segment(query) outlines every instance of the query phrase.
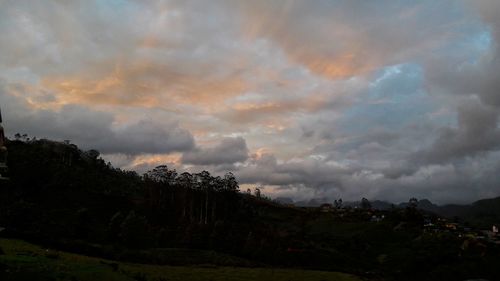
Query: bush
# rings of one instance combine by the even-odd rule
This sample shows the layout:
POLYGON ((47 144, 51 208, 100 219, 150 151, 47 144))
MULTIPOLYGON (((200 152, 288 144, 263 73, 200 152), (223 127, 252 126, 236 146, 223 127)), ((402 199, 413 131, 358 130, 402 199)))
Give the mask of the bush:
POLYGON ((124 244, 132 248, 140 248, 146 246, 148 241, 147 223, 145 218, 141 216, 136 215, 134 211, 130 211, 126 218, 124 220, 121 225, 121 231, 120 235, 122 240, 124 244))

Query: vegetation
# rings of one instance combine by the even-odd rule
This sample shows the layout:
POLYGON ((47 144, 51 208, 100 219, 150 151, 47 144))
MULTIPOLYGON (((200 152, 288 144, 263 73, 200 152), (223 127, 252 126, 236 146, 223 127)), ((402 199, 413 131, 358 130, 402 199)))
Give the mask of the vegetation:
POLYGON ((337 201, 331 211, 324 212, 317 208, 299 208, 275 203, 260 194, 241 193, 234 175, 228 173, 222 177, 212 175, 207 172, 179 174, 166 166, 160 166, 141 176, 133 172, 116 169, 101 159, 97 150, 83 151, 71 144, 40 140, 15 140, 7 143, 9 151, 10 182, 4 182, 0 190, 0 226, 7 228, 0 235, 29 241, 59 251, 47 254, 31 250, 36 256, 20 255, 12 250, 23 243, 16 240, 4 240, 0 246, 7 254, 0 259, 9 272, 16 268, 23 272, 34 272, 31 276, 47 276, 37 280, 73 280, 87 280, 74 272, 90 272, 88 276, 104 275, 106 280, 176 280, 177 276, 184 276, 182 280, 198 280, 202 274, 214 279, 243 280, 267 279, 278 280, 337 280, 337 275, 321 272, 312 273, 306 270, 345 272, 370 280, 460 280, 470 278, 485 278, 494 280, 500 273, 495 264, 500 264, 499 246, 495 245, 484 246, 467 242, 452 233, 443 232, 435 233, 425 231, 423 224, 428 214, 417 209, 415 204, 383 211, 374 210, 368 200, 363 200, 362 208, 343 207, 342 201, 337 201), (116 272, 110 264, 118 264, 122 271, 116 272), (269 268, 286 268, 299 270, 273 270, 269 268), (196 274, 188 275, 186 266, 196 274), (161 279, 159 275, 169 275, 168 279, 161 279), (98 257, 88 259, 82 255, 98 257), (76 257, 73 263, 69 257, 76 257))
POLYGON ((495 198, 479 200, 470 205, 447 205, 439 207, 434 211, 449 217, 453 217, 472 225, 483 228, 490 228, 494 224, 500 223, 500 197, 495 198))
POLYGON ((168 280, 172 281, 195 280, 201 281, 210 280, 237 280, 241 281, 250 280, 260 280, 264 281, 279 280, 288 281, 317 280, 356 281, 361 279, 346 274, 331 272, 297 270, 289 269, 251 268, 204 266, 160 266, 117 262, 103 259, 58 251, 51 249, 45 249, 19 240, 7 239, 0 239, 0 247, 5 251, 4 255, 0 255, 0 279, 5 281, 16 280, 36 281, 40 280, 70 280, 91 281, 96 280, 125 281, 168 280))

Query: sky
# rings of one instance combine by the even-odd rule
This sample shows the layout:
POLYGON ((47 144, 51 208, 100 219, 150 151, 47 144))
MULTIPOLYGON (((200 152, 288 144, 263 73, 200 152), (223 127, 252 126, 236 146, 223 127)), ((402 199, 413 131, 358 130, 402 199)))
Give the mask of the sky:
POLYGON ((32 137, 71 141, 83 149, 98 149, 103 158, 117 167, 142 173, 163 163, 180 171, 200 172, 205 169, 215 174, 234 172, 243 190, 262 185, 265 195, 303 200, 314 198, 357 200, 363 197, 396 202, 406 201, 411 197, 426 198, 438 203, 467 203, 482 198, 500 196, 500 1, 425 0, 421 1, 282 0, 146 1, 109 0, 77 1, 46 1, 0 0, 0 102, 7 137, 19 133, 32 137))

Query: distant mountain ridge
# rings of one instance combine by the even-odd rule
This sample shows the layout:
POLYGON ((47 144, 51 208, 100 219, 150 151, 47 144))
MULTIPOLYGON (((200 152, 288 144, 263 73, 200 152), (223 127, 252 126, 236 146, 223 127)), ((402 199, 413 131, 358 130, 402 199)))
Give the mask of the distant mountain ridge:
MULTIPOLYGON (((459 218, 467 222, 477 226, 488 228, 493 224, 500 225, 500 197, 496 197, 496 198, 484 199, 479 200, 472 203, 463 205, 455 204, 438 205, 433 203, 427 199, 418 200, 417 208, 426 211, 450 218, 459 218)), ((303 200, 294 202, 293 199, 285 197, 279 197, 274 200, 283 204, 293 204, 299 207, 317 207, 325 203, 333 203, 333 201, 325 197, 319 198, 313 198, 309 200, 303 200)), ((398 204, 394 204, 386 201, 378 200, 370 201, 372 208, 382 210, 388 210, 394 207, 401 208, 405 208, 409 206, 409 202, 403 202, 398 204)), ((348 201, 343 202, 343 206, 354 207, 359 207, 362 203, 359 201, 348 201)))
POLYGON ((469 205, 462 205, 452 204, 446 205, 439 207, 438 214, 448 217, 457 217, 462 219, 474 225, 480 226, 486 228, 490 228, 494 224, 498 226, 500 223, 500 197, 495 197, 497 198, 483 199, 476 201, 469 205))
MULTIPOLYGON (((322 204, 328 203, 333 204, 334 200, 327 197, 313 198, 306 200, 295 201, 291 198, 287 197, 278 197, 273 200, 282 204, 293 204, 299 207, 318 207, 322 204)), ((390 209, 394 207, 404 208, 408 206, 407 202, 396 204, 387 201, 379 200, 369 201, 374 209, 385 210, 390 209)), ((439 206, 433 203, 427 199, 423 199, 418 201, 418 205, 420 209, 431 211, 439 208, 439 206)), ((361 201, 345 201, 341 204, 347 207, 357 207, 361 206, 361 201)))

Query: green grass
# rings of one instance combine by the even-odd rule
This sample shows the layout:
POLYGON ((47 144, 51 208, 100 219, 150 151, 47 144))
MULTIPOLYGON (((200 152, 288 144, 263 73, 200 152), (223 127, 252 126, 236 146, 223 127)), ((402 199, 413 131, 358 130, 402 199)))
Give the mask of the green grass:
POLYGON ((0 249, 4 250, 4 255, 0 255, 0 280, 4 281, 17 280, 43 281, 62 280, 96 281, 100 280, 113 281, 127 281, 131 280, 144 281, 183 281, 187 280, 212 281, 248 281, 252 280, 267 281, 297 281, 301 280, 322 281, 332 280, 345 281, 357 281, 361 279, 351 275, 341 273, 304 270, 260 268, 220 267, 211 265, 201 266, 164 266, 137 264, 116 262, 117 270, 113 269, 111 265, 112 261, 52 250, 48 250, 21 240, 9 239, 0 239, 0 249))

